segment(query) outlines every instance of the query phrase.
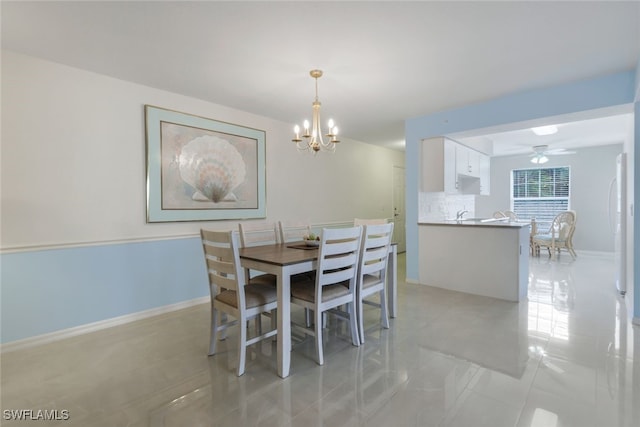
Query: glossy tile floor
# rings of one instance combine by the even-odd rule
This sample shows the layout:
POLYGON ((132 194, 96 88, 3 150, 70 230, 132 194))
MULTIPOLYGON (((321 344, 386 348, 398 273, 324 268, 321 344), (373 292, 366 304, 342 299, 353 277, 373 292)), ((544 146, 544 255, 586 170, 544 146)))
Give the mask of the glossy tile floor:
POLYGON ((221 354, 207 358, 209 312, 207 304, 33 348, 2 354, 2 409, 53 409, 69 411, 68 421, 2 421, 2 425, 119 426, 444 426, 610 427, 640 425, 640 328, 630 325, 624 301, 613 290, 613 258, 581 254, 574 263, 564 253, 559 262, 550 262, 546 256, 531 259, 529 301, 518 304, 404 283, 404 255, 400 255, 399 314, 388 331, 379 329, 375 309, 367 310, 368 333, 363 347, 351 347, 344 326, 331 319, 325 345, 325 366, 315 365, 312 339, 294 345, 291 376, 283 380, 276 376, 275 344, 267 341, 251 350, 245 376, 235 377, 236 343, 234 334, 220 344, 221 354))

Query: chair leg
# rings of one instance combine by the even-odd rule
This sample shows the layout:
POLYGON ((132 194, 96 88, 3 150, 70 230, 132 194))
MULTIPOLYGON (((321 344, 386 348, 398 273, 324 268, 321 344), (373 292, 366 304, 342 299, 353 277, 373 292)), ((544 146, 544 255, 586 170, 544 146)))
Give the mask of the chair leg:
MULTIPOLYGON (((220 318, 219 326, 221 324, 227 323, 228 321, 228 317, 226 313, 225 312, 221 312, 220 314, 219 312, 220 318)), ((226 328, 222 330, 220 334, 220 340, 225 340, 227 337, 227 328, 226 328)))
POLYGON ((315 322, 314 326, 315 330, 316 346, 316 350, 317 362, 320 366, 324 364, 323 353, 323 324, 322 326, 323 313, 316 309, 314 312, 315 322))
POLYGON ((245 368, 246 357, 247 325, 247 320, 242 316, 238 319, 239 323, 239 331, 240 335, 238 339, 239 343, 238 356, 238 366, 237 375, 240 376, 244 374, 245 368))
MULTIPOLYGON (((275 309, 271 311, 270 322, 271 331, 277 329, 277 310, 275 309)), ((274 336, 274 341, 276 338, 276 336, 274 336)))
POLYGON ((359 342, 364 345, 365 339, 364 334, 363 311, 363 304, 362 297, 358 296, 356 304, 356 314, 358 325, 359 342))
POLYGON ((304 309, 305 315, 305 326, 308 328, 312 327, 311 326, 311 320, 312 314, 310 309, 306 308, 304 309))
POLYGON ((218 314, 217 310, 212 307, 211 314, 211 321, 210 342, 209 355, 214 355, 216 352, 216 346, 217 340, 216 338, 218 326, 218 314))
POLYGON ((349 317, 350 331, 352 339, 352 344, 355 346, 360 346, 359 329, 356 316, 356 308, 355 301, 347 305, 349 306, 347 309, 349 313, 349 317))
POLYGON ((384 288, 380 293, 381 316, 381 323, 384 329, 389 329, 390 326, 389 323, 388 306, 386 296, 386 291, 384 288))

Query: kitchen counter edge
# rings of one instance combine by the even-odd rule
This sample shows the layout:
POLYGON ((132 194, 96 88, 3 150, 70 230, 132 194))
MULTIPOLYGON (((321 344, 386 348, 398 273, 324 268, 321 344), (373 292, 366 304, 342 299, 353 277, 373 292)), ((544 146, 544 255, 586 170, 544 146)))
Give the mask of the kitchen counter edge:
POLYGON ((478 220, 470 221, 443 220, 437 221, 419 221, 418 224, 419 226, 423 225, 430 226, 451 226, 474 227, 508 228, 519 228, 531 226, 529 222, 482 222, 478 220))

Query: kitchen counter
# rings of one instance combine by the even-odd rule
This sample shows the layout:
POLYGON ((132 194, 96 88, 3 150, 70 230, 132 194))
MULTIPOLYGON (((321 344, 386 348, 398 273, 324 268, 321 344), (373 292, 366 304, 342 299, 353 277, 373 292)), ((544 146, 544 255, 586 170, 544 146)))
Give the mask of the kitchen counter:
POLYGON ((494 227, 503 228, 507 227, 518 228, 530 226, 530 222, 516 221, 511 221, 499 219, 465 219, 461 220, 435 220, 418 222, 418 225, 433 225, 456 226, 486 227, 494 227))
POLYGON ((529 223, 520 222, 468 220, 458 221, 429 221, 419 222, 419 280, 421 284, 462 292, 491 297, 516 302, 526 299, 528 282, 529 223))

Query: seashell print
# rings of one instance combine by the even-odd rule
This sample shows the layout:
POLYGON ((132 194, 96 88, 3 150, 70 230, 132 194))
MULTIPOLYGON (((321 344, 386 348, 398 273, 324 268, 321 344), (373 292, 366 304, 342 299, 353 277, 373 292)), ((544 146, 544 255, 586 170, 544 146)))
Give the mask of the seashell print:
POLYGON ((196 138, 185 144, 179 157, 179 170, 182 180, 198 191, 192 196, 195 201, 205 199, 217 203, 227 199, 236 200, 235 196, 231 192, 245 180, 246 172, 245 163, 241 155, 235 147, 227 141, 216 136, 205 135, 196 138))

